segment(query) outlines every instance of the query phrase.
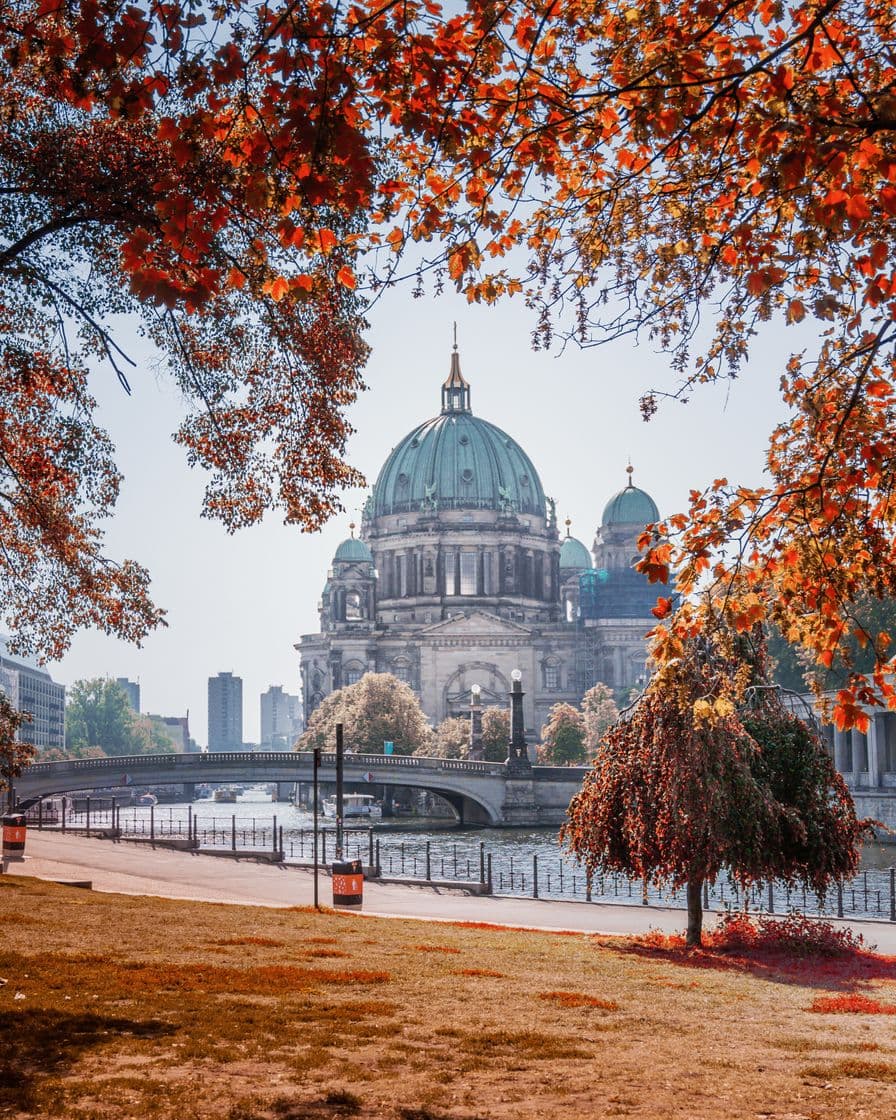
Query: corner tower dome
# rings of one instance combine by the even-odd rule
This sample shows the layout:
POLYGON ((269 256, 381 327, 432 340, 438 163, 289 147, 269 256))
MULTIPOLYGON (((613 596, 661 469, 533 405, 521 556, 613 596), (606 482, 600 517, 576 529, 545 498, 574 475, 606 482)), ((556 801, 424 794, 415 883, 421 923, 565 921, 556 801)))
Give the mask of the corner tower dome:
POLYGON ((567 533, 561 544, 559 566, 561 571, 578 571, 589 570, 593 568, 592 558, 585 544, 576 538, 571 537, 569 530, 571 522, 568 518, 566 524, 567 533))
POLYGON ((659 509, 649 494, 633 485, 632 478, 633 469, 630 464, 626 469, 629 477, 626 487, 610 498, 602 513, 601 527, 632 526, 642 527, 647 524, 660 521, 659 509))
POLYGON ((373 563, 373 557, 370 549, 365 542, 354 537, 354 522, 350 526, 351 536, 340 543, 334 555, 334 562, 373 563))
POLYGON ((414 429, 398 443, 385 462, 373 489, 372 516, 376 518, 391 514, 444 510, 488 510, 507 515, 520 514, 545 518, 546 500, 541 481, 529 457, 509 435, 494 425, 471 414, 470 387, 461 372, 458 350, 455 342, 449 374, 441 388, 442 412, 414 429))

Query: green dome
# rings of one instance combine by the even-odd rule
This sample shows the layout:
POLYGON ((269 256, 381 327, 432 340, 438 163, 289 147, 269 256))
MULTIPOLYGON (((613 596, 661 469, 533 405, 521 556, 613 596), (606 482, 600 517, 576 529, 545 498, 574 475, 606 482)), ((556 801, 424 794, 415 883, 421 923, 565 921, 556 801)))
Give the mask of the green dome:
POLYGON ((620 525, 636 525, 641 526, 659 521, 660 517, 658 509, 652 498, 644 491, 634 486, 629 479, 629 484, 610 499, 603 512, 601 524, 605 527, 620 525))
POLYGON ((559 565, 560 569, 577 570, 589 570, 593 567, 591 555, 584 543, 568 535, 562 542, 560 552, 559 565))
POLYGON ((351 537, 340 543, 334 557, 334 562, 366 562, 373 563, 373 556, 367 544, 362 540, 351 537))
POLYGON ((373 491, 373 517, 396 513, 461 509, 494 511, 545 517, 546 503, 541 481, 530 459, 516 442, 498 427, 473 415, 469 407, 469 386, 461 377, 456 352, 452 357, 452 373, 443 387, 443 409, 441 414, 414 429, 394 448, 380 472, 373 491))

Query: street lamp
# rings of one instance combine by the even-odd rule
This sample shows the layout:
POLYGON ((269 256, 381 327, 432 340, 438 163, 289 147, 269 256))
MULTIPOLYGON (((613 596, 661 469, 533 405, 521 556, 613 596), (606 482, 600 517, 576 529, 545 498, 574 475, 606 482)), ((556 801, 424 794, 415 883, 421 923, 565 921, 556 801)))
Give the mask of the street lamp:
POLYGON ((483 754, 482 747, 482 719, 481 696, 481 686, 477 682, 471 686, 470 716, 470 736, 468 752, 468 758, 475 760, 481 760, 483 754))
POLYGON ((531 764, 528 757, 524 730, 523 709, 522 673, 518 668, 511 672, 511 729, 507 766, 510 770, 525 771, 531 770, 531 764))

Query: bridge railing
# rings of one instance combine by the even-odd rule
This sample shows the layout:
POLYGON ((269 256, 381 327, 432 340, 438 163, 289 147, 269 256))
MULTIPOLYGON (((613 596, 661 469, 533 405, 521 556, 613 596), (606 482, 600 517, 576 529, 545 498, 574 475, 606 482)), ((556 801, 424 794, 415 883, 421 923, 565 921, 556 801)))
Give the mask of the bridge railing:
MULTIPOLYGON (((32 763, 25 772, 36 777, 43 775, 61 775, 83 771, 107 770, 120 772, 173 767, 206 767, 248 764, 295 766, 299 769, 310 769, 312 758, 309 752, 220 752, 151 754, 32 763)), ((372 769, 378 768, 462 772, 483 776, 503 776, 506 770, 504 763, 398 755, 369 755, 345 754, 346 767, 372 769)), ((322 766, 335 767, 336 753, 324 753, 321 757, 322 766)))

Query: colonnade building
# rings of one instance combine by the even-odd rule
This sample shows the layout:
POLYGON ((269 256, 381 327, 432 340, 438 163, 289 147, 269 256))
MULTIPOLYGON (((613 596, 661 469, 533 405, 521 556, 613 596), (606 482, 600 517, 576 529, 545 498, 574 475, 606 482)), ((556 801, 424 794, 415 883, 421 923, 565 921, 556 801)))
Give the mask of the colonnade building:
POLYGON ((660 516, 653 499, 631 481, 607 501, 591 548, 558 529, 555 500, 546 496, 535 463, 510 435, 472 412, 470 384, 464 379, 456 346, 441 391, 441 411, 406 435, 388 455, 364 508, 359 536, 354 532, 337 547, 319 604, 320 630, 299 640, 305 722, 327 693, 356 681, 366 672, 390 672, 413 688, 433 726, 446 717, 468 712, 472 686, 479 685, 483 703, 506 704, 512 670, 523 672, 526 729, 537 734, 555 702, 579 703, 585 691, 600 680, 621 695, 644 680, 647 634, 657 593, 632 567, 638 535, 660 516))

